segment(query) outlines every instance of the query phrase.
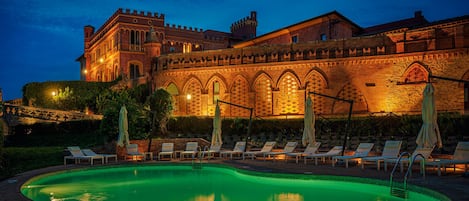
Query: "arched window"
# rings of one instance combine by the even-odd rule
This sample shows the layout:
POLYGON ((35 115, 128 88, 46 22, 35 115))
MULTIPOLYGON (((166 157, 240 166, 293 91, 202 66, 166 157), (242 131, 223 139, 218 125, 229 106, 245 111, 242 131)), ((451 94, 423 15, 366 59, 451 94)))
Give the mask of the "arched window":
POLYGON ((426 68, 420 64, 419 63, 415 63, 413 64, 407 68, 406 72, 404 73, 402 78, 399 84, 412 84, 425 83, 428 79, 428 74, 429 74, 426 68))

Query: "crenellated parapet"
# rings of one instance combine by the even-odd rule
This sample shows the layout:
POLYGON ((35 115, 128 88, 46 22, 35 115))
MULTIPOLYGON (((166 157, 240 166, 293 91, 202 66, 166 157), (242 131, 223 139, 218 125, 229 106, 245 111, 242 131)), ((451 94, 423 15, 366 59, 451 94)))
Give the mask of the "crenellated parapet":
POLYGON ((117 12, 115 13, 120 14, 124 14, 136 16, 151 18, 154 18, 164 20, 165 16, 164 14, 160 14, 156 12, 152 13, 153 12, 147 12, 146 15, 144 11, 142 11, 132 10, 132 13, 130 9, 125 9, 125 11, 124 12, 122 8, 119 8, 117 12))
POLYGON ((148 12, 141 11, 126 9, 119 8, 97 31, 93 32, 91 37, 89 39, 89 46, 90 46, 98 41, 108 33, 109 31, 115 24, 125 22, 125 23, 138 24, 152 26, 163 25, 164 23, 165 15, 163 14, 148 12))
POLYGON ((169 31, 175 31, 186 32, 203 33, 203 29, 196 28, 184 26, 178 25, 173 24, 171 25, 167 23, 165 26, 165 29, 169 31))
POLYGON ((321 59, 329 59, 353 57, 369 56, 389 54, 395 53, 394 43, 382 35, 377 37, 370 37, 356 38, 344 40, 316 41, 307 43, 263 46, 217 50, 193 52, 188 54, 169 54, 158 57, 158 70, 164 70, 188 68, 237 65, 263 63, 269 63, 289 61, 314 60, 321 59))
POLYGON ((257 27, 257 21, 256 12, 252 11, 250 16, 245 17, 233 23, 232 24, 230 28, 231 32, 236 32, 237 30, 247 26, 250 26, 257 27))

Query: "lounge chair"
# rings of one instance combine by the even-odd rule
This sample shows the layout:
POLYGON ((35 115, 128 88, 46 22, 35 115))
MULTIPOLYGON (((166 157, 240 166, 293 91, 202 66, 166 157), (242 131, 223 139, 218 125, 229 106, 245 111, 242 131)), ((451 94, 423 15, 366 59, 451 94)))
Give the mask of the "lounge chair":
POLYGON ((90 165, 93 165, 94 160, 99 159, 97 160, 101 160, 102 164, 104 164, 104 157, 102 156, 86 156, 81 150, 78 146, 69 146, 71 147, 67 147, 68 150, 71 154, 71 156, 65 156, 64 159, 64 165, 68 164, 66 162, 66 161, 72 159, 73 161, 74 159, 76 164, 80 163, 81 160, 85 160, 90 161, 90 165))
MULTIPOLYGON (((422 157, 416 157, 414 161, 414 157, 419 154, 421 154, 424 158, 427 161, 431 156, 432 150, 433 152, 434 147, 430 148, 417 147, 414 151, 410 157, 402 158, 401 159, 399 163, 400 167, 400 171, 403 172, 404 170, 404 166, 408 166, 411 163, 417 162, 421 162, 422 157)), ((398 159, 399 158, 396 158, 392 159, 384 159, 384 170, 387 171, 388 162, 389 163, 393 164, 397 163, 398 159)), ((401 155, 403 154, 402 152, 401 155)))
POLYGON ((87 156, 100 156, 104 157, 105 163, 108 163, 109 159, 110 158, 114 158, 116 163, 117 161, 117 155, 115 154, 98 154, 93 151, 90 149, 82 149, 82 152, 87 156))
POLYGON ((425 161, 425 165, 436 167, 438 176, 441 176, 441 167, 446 173, 446 167, 450 165, 454 166, 453 167, 454 172, 456 168, 456 164, 464 164, 464 172, 467 173, 467 167, 469 163, 469 141, 464 141, 466 142, 458 142, 458 143, 454 152, 451 158, 452 159, 436 159, 426 162, 425 161))
POLYGON ((262 155, 265 161, 266 154, 271 152, 273 148, 276 144, 276 142, 274 141, 269 141, 265 143, 263 147, 260 151, 248 151, 243 153, 243 160, 244 160, 246 156, 251 157, 252 161, 257 155, 262 155))
POLYGON ((308 157, 309 158, 314 159, 316 166, 318 163, 318 159, 321 158, 324 164, 327 158, 333 158, 331 157, 340 155, 343 149, 343 147, 341 146, 334 146, 332 149, 325 153, 321 153, 313 154, 305 156, 304 157, 304 162, 306 165, 308 157))
POLYGON ((287 143, 284 148, 281 152, 268 152, 265 154, 269 159, 272 155, 273 159, 274 162, 275 160, 275 156, 280 155, 286 155, 288 153, 292 153, 295 149, 298 144, 298 142, 294 141, 290 142, 287 142, 287 143))
POLYGON ((316 143, 308 144, 308 145, 303 152, 294 152, 286 153, 285 156, 285 160, 289 159, 287 158, 290 157, 295 157, 296 161, 297 164, 299 160, 302 157, 308 156, 316 153, 319 148, 321 144, 321 142, 314 142, 316 143))
POLYGON ((363 170, 365 166, 365 165, 371 163, 376 163, 377 169, 378 170, 380 170, 380 165, 382 161, 383 163, 385 159, 394 159, 398 157, 402 143, 402 141, 398 141, 388 140, 387 142, 386 140, 381 156, 375 156, 365 157, 361 158, 361 166, 363 170))
POLYGON ((230 156, 231 161, 233 159, 233 155, 237 155, 241 156, 245 150, 246 146, 246 142, 244 141, 237 141, 235 145, 233 149, 234 150, 222 151, 220 153, 220 157, 223 158, 227 156, 227 155, 231 155, 230 156))
POLYGON ((186 145, 185 150, 180 153, 180 159, 182 160, 184 159, 186 155, 190 155, 193 160, 197 154, 198 142, 187 142, 186 145))
POLYGON ((146 158, 145 154, 138 151, 138 145, 136 144, 130 144, 126 145, 126 157, 131 157, 133 161, 134 160, 137 160, 138 158, 142 158, 140 159, 145 160, 146 158))
POLYGON ((174 155, 174 143, 162 143, 162 147, 160 152, 158 154, 158 160, 162 160, 160 159, 164 156, 169 156, 169 157, 171 161, 174 155))
POLYGON ((332 159, 332 166, 334 167, 336 162, 340 161, 344 161, 345 163, 345 167, 348 168, 349 161, 351 160, 355 160, 368 156, 369 152, 370 152, 374 145, 373 143, 360 143, 353 155, 349 156, 346 155, 342 156, 333 156, 332 159))
POLYGON ((222 144, 212 144, 209 148, 208 150, 203 150, 202 153, 204 156, 207 156, 207 159, 214 158, 216 153, 220 154, 220 151, 222 144))

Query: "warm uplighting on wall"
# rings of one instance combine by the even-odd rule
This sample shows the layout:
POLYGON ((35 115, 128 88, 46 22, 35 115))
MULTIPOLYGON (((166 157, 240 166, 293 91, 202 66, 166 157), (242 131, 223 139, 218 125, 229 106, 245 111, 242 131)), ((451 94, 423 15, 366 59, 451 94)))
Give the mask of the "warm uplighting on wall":
POLYGON ((191 94, 187 94, 186 98, 187 100, 191 100, 191 94))

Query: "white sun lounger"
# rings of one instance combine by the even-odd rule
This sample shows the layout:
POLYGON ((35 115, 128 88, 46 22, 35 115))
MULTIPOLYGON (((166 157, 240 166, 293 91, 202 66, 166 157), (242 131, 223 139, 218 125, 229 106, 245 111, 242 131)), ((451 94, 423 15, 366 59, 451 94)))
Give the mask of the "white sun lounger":
POLYGON ((456 164, 464 164, 464 172, 466 173, 468 168, 467 167, 469 163, 469 141, 464 141, 466 142, 458 142, 458 143, 454 152, 451 158, 452 159, 439 159, 431 160, 425 163, 425 165, 430 166, 436 167, 438 176, 441 176, 441 167, 446 173, 446 167, 450 165, 454 166, 453 167, 454 172, 456 168, 456 164))
POLYGON ((402 141, 391 140, 387 140, 389 141, 386 141, 381 156, 375 156, 365 157, 361 158, 361 166, 363 170, 366 164, 375 163, 377 167, 377 170, 380 170, 380 166, 382 162, 386 159, 394 159, 398 157, 402 143, 402 141))
POLYGON ((289 156, 290 157, 295 157, 296 161, 297 164, 298 162, 301 157, 305 157, 311 155, 316 154, 321 144, 321 142, 314 142, 316 143, 308 144, 308 145, 303 152, 294 152, 286 153, 285 160, 287 160, 289 156))
POLYGON ((90 162, 90 165, 93 165, 93 161, 97 159, 97 160, 101 160, 102 164, 104 164, 104 157, 102 156, 87 156, 81 151, 80 147, 76 146, 69 146, 71 147, 67 147, 68 151, 72 154, 69 156, 65 156, 64 159, 64 165, 68 164, 65 162, 68 160, 74 160, 76 164, 80 163, 81 160, 86 160, 90 162))
POLYGON ((316 166, 318 163, 318 159, 322 159, 323 163, 325 163, 326 159, 331 157, 340 155, 343 149, 343 147, 341 146, 334 146, 332 149, 325 153, 321 153, 313 154, 305 156, 304 157, 304 161, 305 165, 307 163, 307 159, 314 159, 316 166))
POLYGON ((109 159, 110 158, 114 158, 116 163, 117 161, 117 155, 115 154, 98 154, 93 151, 90 149, 82 149, 82 152, 87 156, 100 156, 104 157, 105 163, 108 163, 109 159))
POLYGON ((239 155, 241 156, 245 150, 246 146, 246 142, 244 141, 237 141, 235 145, 233 149, 234 150, 230 150, 222 151, 220 153, 220 157, 223 158, 228 156, 229 155, 231 160, 232 158, 233 160, 233 155, 239 155))
POLYGON ((266 154, 271 152, 273 148, 276 144, 276 142, 274 141, 269 141, 265 143, 263 147, 260 151, 248 151, 243 153, 243 160, 244 160, 246 156, 251 157, 251 161, 252 160, 258 155, 262 155, 265 161, 266 154))
POLYGON ((285 154, 293 152, 298 144, 298 142, 294 141, 290 141, 292 142, 287 142, 287 143, 284 148, 281 152, 268 152, 265 154, 269 159, 272 155, 273 158, 273 161, 275 161, 275 156, 280 155, 285 155, 285 154))
POLYGON ((353 155, 349 156, 343 155, 345 156, 333 156, 332 159, 332 167, 334 167, 337 162, 342 160, 343 161, 345 162, 345 167, 348 168, 349 161, 354 160, 355 160, 368 156, 369 152, 370 152, 374 145, 373 143, 360 143, 353 155))
POLYGON ((162 147, 160 152, 158 154, 158 160, 160 160, 165 156, 169 156, 169 158, 171 161, 174 155, 174 143, 162 143, 162 147))

